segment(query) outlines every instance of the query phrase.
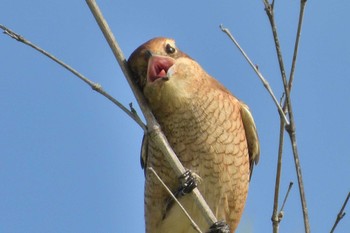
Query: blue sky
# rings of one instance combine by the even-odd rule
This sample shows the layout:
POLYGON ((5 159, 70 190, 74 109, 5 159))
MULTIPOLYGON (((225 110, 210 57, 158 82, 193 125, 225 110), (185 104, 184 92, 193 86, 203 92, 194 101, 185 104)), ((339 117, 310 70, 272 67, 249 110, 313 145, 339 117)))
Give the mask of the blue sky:
MULTIPOLYGON (((65 70, 32 49, 1 35, 0 40, 0 148, 0 232, 20 233, 25 232, 144 232, 143 207, 143 185, 144 177, 139 162, 139 152, 142 135, 141 128, 116 107, 65 70)), ((215 77, 250 106, 255 118, 261 142, 261 160, 254 171, 245 212, 238 232, 271 232, 271 220, 276 164, 279 124, 279 117, 270 97, 256 76, 231 42, 218 28, 221 23, 228 27, 269 82, 278 98, 282 95, 281 81, 269 24, 261 1, 196 1, 178 2, 177 1, 102 1, 98 2, 127 58, 137 46, 151 38, 158 36, 166 36, 176 39, 178 46, 201 64, 207 72, 215 77)), ((343 0, 330 3, 326 1, 308 1, 305 18, 292 96, 296 123, 296 130, 312 232, 329 232, 350 187, 350 155, 348 150, 350 135, 349 87, 350 37, 348 29, 350 2, 343 0)), ((115 60, 84 1, 33 1, 1 0, 0 23, 14 30, 66 62, 103 87, 125 105, 135 100, 115 60)), ((280 226, 280 233, 297 233, 303 231, 303 223, 295 170, 290 147, 287 140, 284 154, 281 197, 292 180, 295 184, 285 207, 285 214, 280 226)), ((276 1, 276 18, 287 71, 289 72, 294 42, 300 1, 276 1)), ((337 233, 350 232, 350 218, 347 214, 337 227, 337 233)))

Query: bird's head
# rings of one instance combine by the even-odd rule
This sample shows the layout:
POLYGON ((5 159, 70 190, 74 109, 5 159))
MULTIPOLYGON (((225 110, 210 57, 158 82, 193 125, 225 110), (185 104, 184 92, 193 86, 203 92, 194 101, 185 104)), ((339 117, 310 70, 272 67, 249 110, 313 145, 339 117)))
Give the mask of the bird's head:
POLYGON ((198 75, 198 71, 201 70, 200 66, 192 59, 187 55, 179 50, 176 46, 174 40, 169 38, 157 37, 146 42, 136 49, 131 55, 128 60, 129 67, 133 73, 135 81, 144 94, 153 109, 157 108, 166 103, 171 105, 171 101, 178 101, 183 97, 188 96, 192 92, 188 90, 193 87, 193 83, 198 75))

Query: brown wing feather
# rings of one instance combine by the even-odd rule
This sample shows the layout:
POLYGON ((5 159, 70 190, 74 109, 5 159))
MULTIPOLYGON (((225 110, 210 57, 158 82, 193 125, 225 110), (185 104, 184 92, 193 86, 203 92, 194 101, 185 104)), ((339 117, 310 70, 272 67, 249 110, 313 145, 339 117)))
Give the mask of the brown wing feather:
POLYGON ((251 113, 248 106, 241 101, 240 100, 241 106, 241 114, 244 127, 246 135, 247 142, 250 161, 250 177, 251 177, 253 170, 254 165, 258 163, 260 155, 260 147, 258 135, 255 123, 251 113))

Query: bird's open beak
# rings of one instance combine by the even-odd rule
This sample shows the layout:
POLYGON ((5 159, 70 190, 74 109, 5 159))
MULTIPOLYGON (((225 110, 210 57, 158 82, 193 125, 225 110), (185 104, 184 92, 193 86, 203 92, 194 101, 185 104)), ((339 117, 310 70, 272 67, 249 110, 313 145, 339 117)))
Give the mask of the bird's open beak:
POLYGON ((170 78, 168 76, 168 71, 171 66, 175 63, 175 59, 171 58, 171 57, 156 55, 153 54, 149 51, 147 51, 147 55, 149 55, 148 64, 147 77, 147 81, 152 82, 153 82, 159 79, 166 81, 170 78))

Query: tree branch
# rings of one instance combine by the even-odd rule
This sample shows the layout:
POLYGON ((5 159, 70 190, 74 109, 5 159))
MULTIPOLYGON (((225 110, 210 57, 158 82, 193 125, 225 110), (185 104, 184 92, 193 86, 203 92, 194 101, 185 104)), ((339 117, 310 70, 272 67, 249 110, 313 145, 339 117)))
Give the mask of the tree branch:
POLYGON ((297 30, 293 56, 291 69, 290 74, 288 87, 290 91, 291 90, 294 79, 294 74, 297 58, 299 46, 300 39, 301 37, 301 33, 303 22, 304 13, 306 2, 306 0, 301 0, 300 7, 299 17, 298 26, 297 30))
POLYGON ((280 184, 282 169, 282 161, 283 153, 284 137, 285 123, 282 119, 282 117, 280 117, 280 124, 279 145, 278 153, 277 166, 276 174, 275 189, 274 198, 273 213, 271 219, 273 226, 273 233, 278 233, 279 231, 279 224, 281 220, 279 217, 278 211, 279 193, 280 188, 280 184))
POLYGON ((43 54, 51 59, 72 73, 87 84, 95 91, 101 94, 110 100, 129 116, 145 131, 146 131, 146 126, 144 125, 142 121, 139 117, 135 112, 131 111, 114 98, 108 93, 104 91, 101 85, 93 82, 77 71, 76 70, 46 51, 31 42, 8 28, 0 24, 0 28, 5 31, 4 32, 4 33, 17 41, 29 46, 43 54))
MULTIPOLYGON (((93 0, 86 0, 87 3, 97 22, 116 58, 138 102, 147 122, 148 133, 152 140, 157 144, 177 176, 182 175, 186 170, 182 165, 178 158, 170 146, 166 138, 162 132, 159 125, 156 121, 151 111, 148 106, 146 101, 143 95, 133 81, 131 73, 127 64, 127 62, 115 38, 95 1, 93 0)), ((197 205, 203 214, 209 225, 211 225, 217 221, 217 220, 197 188, 195 188, 191 193, 197 205)))
POLYGON ((230 32, 230 31, 221 24, 220 27, 221 30, 229 36, 229 37, 234 43, 247 61, 253 69, 258 76, 272 98, 277 108, 285 123, 286 124, 287 124, 288 126, 289 122, 282 108, 274 94, 268 82, 250 59, 242 48, 237 41, 230 32))
POLYGON ((344 217, 346 213, 345 214, 344 210, 350 197, 350 192, 348 192, 347 196, 343 204, 341 209, 340 210, 338 214, 335 222, 330 232, 331 233, 333 233, 338 224, 343 217, 344 217))
MULTIPOLYGON (((278 35, 277 31, 277 27, 274 18, 274 12, 273 5, 269 4, 268 0, 262 0, 265 6, 265 10, 269 19, 272 30, 275 46, 280 68, 280 70, 284 88, 286 99, 285 97, 286 108, 289 116, 290 124, 286 126, 286 131, 288 132, 292 146, 293 153, 296 171, 297 176, 298 180, 299 191, 302 207, 304 223, 305 232, 310 233, 309 220, 303 181, 302 176, 302 172, 299 158, 297 145, 296 138, 295 124, 290 95, 290 87, 294 78, 291 79, 289 83, 287 82, 281 49, 278 35)), ((301 29, 304 9, 300 11, 299 23, 297 36, 295 48, 293 57, 293 61, 291 74, 294 75, 295 64, 296 60, 301 29)), ((305 0, 301 0, 301 8, 305 7, 305 0)))
MULTIPOLYGON (((278 233, 279 223, 281 219, 279 219, 278 206, 280 178, 282 166, 282 151, 284 140, 283 141, 284 136, 284 132, 283 127, 284 129, 285 125, 281 118, 280 127, 280 136, 279 147, 277 167, 276 178, 275 188, 274 201, 273 214, 271 219, 273 223, 273 233, 278 233)), ((297 59, 299 44, 300 39, 304 12, 306 0, 301 2, 298 26, 295 43, 293 57, 288 86, 290 92, 291 91, 294 78, 294 75, 295 67, 297 59)), ((283 106, 283 110, 286 114, 287 109, 286 102, 285 100, 283 106)), ((274 0, 271 5, 272 10, 274 7, 274 0)))
MULTIPOLYGON (((274 214, 272 219, 273 225, 273 231, 274 233, 279 231, 279 224, 282 219, 284 216, 284 212, 283 210, 285 205, 291 189, 293 185, 293 182, 290 182, 289 185, 288 189, 285 196, 283 203, 280 210, 279 211, 276 215, 276 217, 274 214)), ((275 196, 276 198, 276 195, 275 196)))
POLYGON ((285 196, 283 203, 279 212, 280 212, 280 215, 283 215, 283 210, 287 200, 290 192, 293 185, 293 182, 290 182, 288 188, 288 189, 285 196))

